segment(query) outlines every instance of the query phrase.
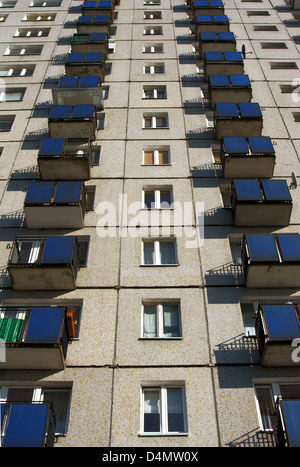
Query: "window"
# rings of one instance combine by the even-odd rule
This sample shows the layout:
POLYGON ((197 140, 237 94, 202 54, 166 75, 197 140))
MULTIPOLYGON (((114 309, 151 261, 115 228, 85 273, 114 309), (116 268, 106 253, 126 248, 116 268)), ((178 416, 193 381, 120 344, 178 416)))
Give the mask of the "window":
POLYGON ((258 302, 254 302, 252 303, 241 303, 241 309, 245 332, 245 336, 251 337, 252 336, 256 336, 255 323, 255 314, 257 310, 258 306, 258 302))
POLYGON ((232 256, 233 264, 236 265, 242 265, 242 260, 241 256, 243 240, 241 239, 229 239, 230 247, 232 256))
POLYGON ((97 130, 102 130, 104 129, 105 115, 106 114, 100 113, 102 114, 98 113, 97 114, 97 130))
POLYGON ((19 28, 14 35, 14 37, 46 37, 49 35, 50 29, 51 28, 19 28))
POLYGON ((8 387, 2 386, 0 392, 0 399, 1 403, 16 402, 25 403, 52 402, 56 421, 56 435, 61 436, 66 435, 68 430, 68 423, 70 406, 71 392, 71 388, 41 387, 8 387))
POLYGON ((0 22, 5 22, 8 16, 9 15, 0 15, 0 22))
POLYGON ((143 34, 146 35, 161 35, 163 34, 163 30, 161 26, 154 26, 150 27, 144 28, 144 30, 143 34))
POLYGON ((141 430, 143 434, 178 434, 187 432, 186 425, 185 392, 183 385, 168 385, 164 386, 142 387, 142 425, 141 430))
POLYGON ((281 62, 270 62, 270 68, 273 69, 298 69, 296 62, 287 62, 283 61, 281 62))
POLYGON ((31 7, 56 7, 61 5, 61 0, 34 0, 28 5, 31 7))
POLYGON ((147 65, 144 66, 144 74, 160 74, 164 73, 164 64, 162 63, 159 64, 147 65))
POLYGON ((174 239, 162 239, 158 240, 143 240, 143 265, 177 265, 176 248, 176 244, 174 239))
POLYGON ((261 48, 264 49, 286 49, 288 48, 285 42, 261 42, 261 48))
POLYGON ((172 192, 171 188, 167 187, 160 188, 155 189, 153 188, 148 188, 143 190, 143 197, 142 204, 145 209, 169 209, 173 207, 173 199, 172 192))
POLYGON ((144 14, 144 19, 160 19, 162 18, 161 11, 145 11, 144 14))
POLYGON ((0 3, 0 8, 12 8, 16 5, 17 1, 18 0, 2 0, 0 3))
POLYGON ((161 3, 161 1, 159 0, 144 0, 144 5, 160 5, 161 3))
POLYGON ((144 86, 143 89, 143 98, 146 99, 164 99, 167 97, 166 92, 166 86, 144 86))
POLYGON ((168 148, 166 149, 145 150, 143 152, 143 164, 146 165, 169 165, 170 163, 170 153, 168 148))
POLYGON ((8 46, 4 54, 5 55, 16 55, 14 56, 23 55, 40 55, 42 51, 43 47, 43 45, 35 45, 31 44, 33 45, 29 45, 23 46, 25 45, 19 46, 8 46))
POLYGON ((168 115, 164 113, 160 114, 152 115, 145 114, 143 117, 143 128, 146 129, 153 129, 168 128, 168 115))
POLYGON ((12 77, 32 76, 35 68, 35 65, 29 65, 23 66, 14 65, 10 66, 0 66, 0 77, 4 76, 5 77, 14 76, 12 77))
POLYGON ((279 396, 283 400, 289 399, 290 400, 300 400, 300 384, 294 383, 274 383, 272 384, 258 384, 255 386, 256 400, 260 423, 261 429, 268 431, 272 429, 272 418, 274 411, 275 399, 279 396))
POLYGON ((247 11, 247 15, 250 16, 270 16, 270 13, 268 11, 262 10, 254 10, 250 11, 247 11))
POLYGON ((254 31, 278 31, 278 29, 276 25, 254 25, 253 28, 254 31))
POLYGON ((29 15, 25 15, 22 21, 54 21, 54 20, 56 16, 55 14, 46 14, 42 15, 38 14, 27 14, 29 15))
POLYGON ((283 84, 285 85, 279 85, 281 92, 282 93, 292 93, 296 90, 298 86, 296 85, 289 85, 283 84))
POLYGON ((15 115, 4 115, 0 116, 0 131, 3 132, 10 131, 12 127, 15 117, 15 115))
POLYGON ((142 308, 143 316, 143 338, 177 338, 182 336, 181 332, 180 311, 179 303, 167 303, 144 303, 142 308))
POLYGON ((143 53, 163 53, 163 44, 161 43, 157 43, 155 44, 144 45, 143 47, 143 53))
POLYGON ((7 102, 18 101, 22 101, 26 90, 26 88, 6 88, 5 91, 0 92, 0 102, 7 102))

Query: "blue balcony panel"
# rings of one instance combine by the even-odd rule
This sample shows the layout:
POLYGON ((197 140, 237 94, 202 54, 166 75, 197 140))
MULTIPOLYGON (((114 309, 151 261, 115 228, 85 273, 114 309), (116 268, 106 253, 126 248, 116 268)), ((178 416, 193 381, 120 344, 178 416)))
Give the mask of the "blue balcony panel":
POLYGON ((29 185, 29 186, 25 199, 25 204, 47 204, 51 202, 52 195, 54 186, 54 182, 34 182, 29 185))
POLYGON ((44 404, 19 404, 15 403, 10 406, 8 423, 3 444, 4 447, 43 447, 48 415, 48 406, 44 404))
POLYGON ((215 32, 201 32, 199 36, 200 40, 203 41, 217 41, 218 39, 218 34, 215 32))
POLYGON ((61 88, 76 88, 78 83, 78 78, 74 76, 64 76, 59 79, 58 87, 61 88))
POLYGON ((42 140, 39 151, 39 156, 54 156, 61 155, 63 150, 64 142, 64 138, 48 138, 42 140))
POLYGON ((66 63, 82 63, 84 62, 85 54, 83 53, 69 53, 66 60, 66 63))
POLYGON ((220 41, 228 41, 235 42, 235 36, 233 32, 229 31, 221 31, 217 33, 220 41))
POLYGON ((240 179, 242 180, 235 180, 233 181, 235 192, 237 199, 237 201, 263 201, 263 195, 260 188, 258 180, 244 179, 245 180, 240 179))
POLYGON ((85 58, 85 62, 88 63, 100 63, 102 62, 104 57, 103 53, 99 52, 90 52, 86 54, 85 58))
POLYGON ((223 52, 213 52, 207 51, 209 52, 205 52, 205 60, 209 62, 220 62, 224 61, 224 56, 223 52))
POLYGON ((70 264, 72 261, 73 252, 75 243, 75 237, 71 236, 64 237, 47 237, 45 243, 43 254, 41 261, 42 264, 70 264))
POLYGON ((249 254, 250 261, 259 262, 279 262, 280 258, 276 246, 275 239, 273 235, 261 234, 246 234, 246 241, 248 246, 249 254))
POLYGON ((281 254, 283 262, 300 262, 300 234, 278 234, 278 240, 279 247, 281 254))
POLYGON ((217 118, 238 118, 239 116, 239 112, 236 104, 234 103, 217 103, 216 106, 216 114, 217 118))
POLYGON ((295 338, 300 338, 300 326, 299 320, 296 316, 294 306, 291 304, 285 304, 283 305, 263 305, 262 309, 265 319, 267 327, 268 335, 269 339, 273 341, 276 340, 292 340, 295 338))
POLYGON ((246 137, 225 137, 223 138, 224 148, 224 152, 227 154, 238 154, 245 155, 249 153, 249 149, 247 143, 246 137))
POLYGON ((71 114, 72 106, 70 105, 53 105, 50 111, 49 119, 69 119, 71 114))
POLYGON ((91 104, 83 105, 85 104, 81 105, 74 105, 72 115, 72 119, 76 119, 93 118, 95 114, 95 106, 91 104))
POLYGON ((60 204, 79 203, 81 198, 82 188, 82 182, 70 181, 68 182, 58 182, 57 184, 56 191, 54 197, 54 201, 53 199, 54 204, 60 204))
POLYGON ((261 182, 263 190, 265 197, 266 200, 271 202, 274 201, 292 201, 292 198, 286 182, 285 180, 262 180, 262 182, 261 182))
POLYGON ((262 115, 259 104, 257 103, 239 103, 238 106, 239 106, 240 114, 242 118, 255 118, 262 117, 262 115))
POLYGON ((243 58, 241 52, 227 51, 225 52, 224 53, 224 57, 226 61, 233 62, 243 62, 243 58))
POLYGON ((78 86, 79 88, 83 88, 98 87, 100 84, 100 80, 99 76, 84 76, 79 79, 78 86))
POLYGON ((300 447, 300 400, 281 400, 281 408, 282 414, 284 421, 285 430, 289 447, 300 447))
POLYGON ((273 154, 275 153, 273 145, 271 141, 270 137, 260 136, 256 137, 250 137, 248 138, 249 144, 250 149, 252 154, 273 154))
POLYGON ((225 75, 210 75, 209 78, 210 86, 215 87, 229 87, 230 85, 230 83, 229 76, 225 75))
POLYGON ((95 32, 90 34, 89 42, 101 42, 106 41, 108 36, 107 35, 106 33, 99 32, 95 32))
POLYGON ((232 86, 243 87, 250 87, 251 85, 248 75, 230 75, 230 78, 232 86))
POLYGON ((46 343, 48 344, 53 343, 58 343, 61 335, 61 329, 64 318, 64 308, 48 307, 35 307, 31 309, 31 311, 28 326, 25 337, 24 342, 29 343, 46 343))

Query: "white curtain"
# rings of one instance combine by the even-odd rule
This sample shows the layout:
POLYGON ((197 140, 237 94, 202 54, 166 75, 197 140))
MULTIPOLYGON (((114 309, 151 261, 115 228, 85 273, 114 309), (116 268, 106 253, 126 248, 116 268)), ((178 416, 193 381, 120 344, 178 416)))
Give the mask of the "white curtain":
POLYGON ((157 311, 156 306, 144 306, 144 319, 143 317, 144 325, 144 337, 157 337, 157 311))

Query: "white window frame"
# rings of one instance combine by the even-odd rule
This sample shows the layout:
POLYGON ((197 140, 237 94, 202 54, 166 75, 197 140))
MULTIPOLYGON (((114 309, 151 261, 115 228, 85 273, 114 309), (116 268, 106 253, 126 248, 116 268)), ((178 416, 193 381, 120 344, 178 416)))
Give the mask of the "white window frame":
POLYGON ((187 413, 186 396, 185 384, 183 383, 170 382, 166 384, 151 384, 143 383, 141 387, 140 396, 141 415, 140 418, 141 423, 140 426, 140 436, 184 436, 188 435, 187 413), (167 397, 167 393, 168 389, 181 389, 182 397, 183 416, 184 424, 184 428, 183 432, 174 432, 168 431, 168 416, 167 397), (149 391, 154 390, 159 391, 160 421, 161 424, 159 432, 144 432, 144 400, 145 392, 149 391))
POLYGON ((155 63, 157 64, 144 65, 143 68, 143 74, 159 74, 157 75, 165 74, 165 64, 163 63, 155 63), (149 70, 149 71, 146 70, 150 69, 149 70), (160 71, 161 70, 163 71, 160 71))
POLYGON ((163 114, 147 115, 143 115, 143 129, 169 129, 168 114, 164 113, 163 114), (162 126, 158 126, 157 124, 157 120, 160 119, 164 119, 165 124, 162 126), (149 121, 147 120, 151 119, 150 126, 146 126, 146 120, 149 121))
POLYGON ((164 187, 163 186, 158 188, 157 187, 153 187, 143 188, 142 193, 142 205, 143 209, 149 210, 154 209, 166 209, 168 210, 173 209, 173 192, 172 188, 168 186, 164 187), (161 192, 169 192, 170 196, 170 205, 167 207, 162 207, 161 204, 161 192), (147 207, 145 203, 145 196, 147 192, 154 192, 154 207, 147 207))
POLYGON ((163 53, 163 44, 161 43, 157 43, 155 44, 143 45, 143 53, 163 53))
POLYGON ((168 339, 175 340, 182 339, 182 333, 181 314, 180 301, 173 301, 175 302, 165 300, 165 302, 159 302, 155 301, 155 302, 146 301, 142 303, 141 316, 142 314, 141 321, 141 339, 165 339, 170 340, 168 339), (173 337, 165 336, 163 331, 164 313, 164 306, 167 305, 177 306, 178 312, 179 332, 179 336, 173 337), (157 327, 156 332, 156 336, 149 337, 144 335, 144 310, 148 306, 156 307, 156 323, 157 327))
POLYGON ((142 242, 142 265, 145 266, 151 266, 149 267, 156 266, 178 266, 177 245, 176 239, 173 237, 167 237, 163 239, 143 239, 142 242), (160 247, 161 243, 173 243, 174 247, 174 263, 161 263, 161 252, 160 247), (145 243, 152 244, 153 242, 154 248, 154 262, 150 264, 145 264, 144 257, 144 245, 145 243))
POLYGON ((159 10, 154 10, 152 11, 144 11, 144 16, 143 16, 145 20, 161 20, 162 18, 162 12, 159 10))
POLYGON ((152 26, 144 28, 143 35, 163 35, 163 31, 162 26, 152 26))
POLYGON ((149 86, 145 85, 144 87, 143 85, 143 99, 166 99, 167 97, 166 87, 165 85, 149 86), (147 92, 151 92, 151 96, 147 96, 147 92), (163 94, 163 96, 159 96, 158 94, 162 92, 163 94))
POLYGON ((144 149, 143 152, 143 156, 142 165, 151 166, 164 166, 171 165, 170 158, 170 152, 169 148, 165 149, 144 149), (153 152, 154 158, 154 163, 152 164, 146 164, 145 161, 145 152, 153 152), (168 154, 168 163, 164 164, 160 164, 159 161, 159 154, 162 152, 167 152, 168 154))

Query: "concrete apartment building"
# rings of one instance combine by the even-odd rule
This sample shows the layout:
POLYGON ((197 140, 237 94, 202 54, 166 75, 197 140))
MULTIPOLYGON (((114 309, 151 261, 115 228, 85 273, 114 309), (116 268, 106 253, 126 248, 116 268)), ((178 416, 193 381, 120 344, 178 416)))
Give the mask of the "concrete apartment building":
POLYGON ((182 0, 124 0, 108 2, 69 0, 2 0, 0 16, 1 93, 0 98, 0 245, 1 267, 0 352, 1 441, 3 446, 118 447, 152 447, 299 446, 300 409, 300 376, 298 356, 300 285, 299 201, 300 101, 299 7, 277 0, 186 1, 182 0))

